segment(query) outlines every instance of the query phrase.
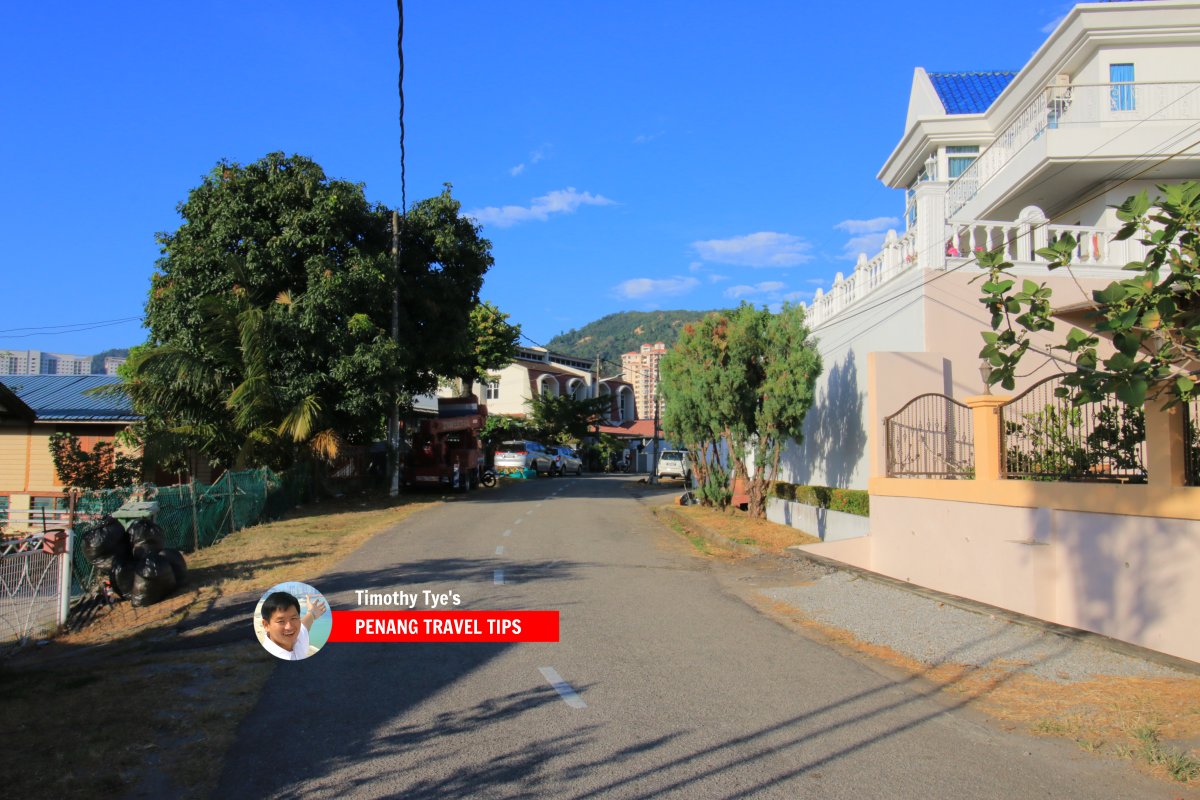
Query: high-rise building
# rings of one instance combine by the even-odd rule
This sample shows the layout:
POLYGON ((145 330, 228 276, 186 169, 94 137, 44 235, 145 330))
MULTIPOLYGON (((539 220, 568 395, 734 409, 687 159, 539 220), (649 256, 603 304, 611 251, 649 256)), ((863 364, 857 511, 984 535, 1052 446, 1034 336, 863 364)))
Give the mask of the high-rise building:
POLYGON ((113 356, 106 356, 104 360, 104 374, 109 375, 118 375, 118 368, 126 362, 128 358, 113 356))
POLYGON ((15 351, 11 350, 0 350, 0 374, 15 375, 86 375, 91 374, 91 356, 83 356, 45 352, 36 350, 15 351))
POLYGON ((661 418, 661 408, 658 393, 659 362, 668 349, 662 341, 651 344, 641 344, 639 351, 622 354, 622 367, 624 378, 633 386, 638 418, 643 419, 661 418))

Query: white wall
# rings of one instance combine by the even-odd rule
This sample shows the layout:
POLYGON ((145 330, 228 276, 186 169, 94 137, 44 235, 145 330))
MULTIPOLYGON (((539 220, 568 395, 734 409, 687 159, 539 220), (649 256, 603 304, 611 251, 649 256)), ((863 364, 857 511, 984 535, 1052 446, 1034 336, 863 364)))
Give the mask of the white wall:
POLYGON ((924 347, 924 317, 920 285, 927 274, 921 270, 912 270, 844 311, 814 333, 824 368, 816 384, 814 402, 805 419, 803 443, 786 446, 781 459, 779 480, 798 484, 865 489, 869 475, 869 457, 866 425, 867 353, 879 350, 902 350, 921 351, 924 347))

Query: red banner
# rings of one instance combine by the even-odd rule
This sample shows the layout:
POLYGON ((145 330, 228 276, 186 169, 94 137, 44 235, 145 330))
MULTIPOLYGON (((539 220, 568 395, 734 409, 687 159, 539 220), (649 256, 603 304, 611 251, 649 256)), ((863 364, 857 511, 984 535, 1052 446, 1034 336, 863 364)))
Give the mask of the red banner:
POLYGON ((559 642, 559 612, 544 610, 525 611, 333 611, 329 642, 559 642))

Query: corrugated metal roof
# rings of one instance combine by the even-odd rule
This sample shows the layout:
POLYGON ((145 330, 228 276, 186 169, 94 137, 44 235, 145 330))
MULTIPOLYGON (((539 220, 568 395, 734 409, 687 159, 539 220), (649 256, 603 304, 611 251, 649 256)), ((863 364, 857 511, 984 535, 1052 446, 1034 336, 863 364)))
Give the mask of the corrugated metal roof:
POLYGON ((944 107, 949 114, 972 114, 986 112, 992 103, 1003 91, 1015 76, 1017 72, 999 71, 985 72, 927 73, 944 107))
POLYGON ((142 418, 133 413, 131 402, 126 394, 86 395, 87 390, 122 383, 119 376, 97 375, 68 376, 58 375, 13 375, 0 378, 6 386, 34 411, 39 421, 136 421, 142 418))

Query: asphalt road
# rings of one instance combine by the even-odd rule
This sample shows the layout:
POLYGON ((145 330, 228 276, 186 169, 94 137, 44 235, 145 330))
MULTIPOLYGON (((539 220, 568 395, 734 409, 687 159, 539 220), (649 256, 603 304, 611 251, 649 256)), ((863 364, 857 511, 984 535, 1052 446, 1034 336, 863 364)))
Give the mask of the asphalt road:
POLYGON ((336 610, 356 609, 354 589, 458 592, 469 609, 559 609, 562 641, 551 644, 332 644, 305 662, 280 663, 229 753, 218 797, 743 798, 1172 798, 1172 787, 1135 773, 1126 764, 1087 755, 1069 743, 1006 732, 915 679, 899 679, 775 623, 739 598, 738 575, 695 555, 685 541, 656 521, 630 493, 625 476, 542 479, 487 492, 417 515, 368 543, 317 583, 336 610))

